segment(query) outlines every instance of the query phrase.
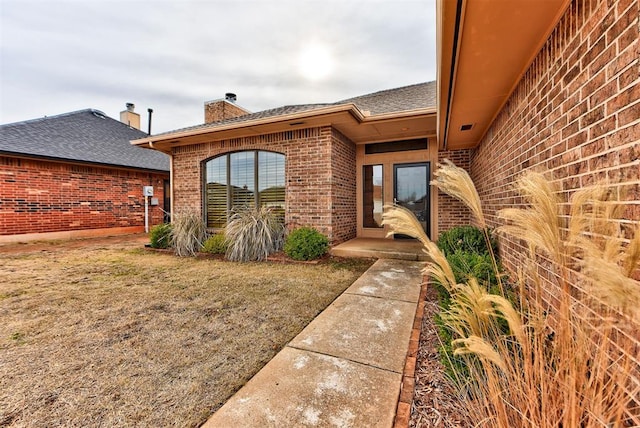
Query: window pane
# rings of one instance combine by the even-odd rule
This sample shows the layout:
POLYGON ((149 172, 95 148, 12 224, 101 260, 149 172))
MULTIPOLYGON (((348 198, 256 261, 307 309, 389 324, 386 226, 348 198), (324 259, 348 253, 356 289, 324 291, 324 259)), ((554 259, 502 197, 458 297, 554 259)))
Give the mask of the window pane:
POLYGON ((260 205, 273 208, 284 220, 285 192, 285 156, 281 154, 268 152, 258 152, 258 184, 260 205))
POLYGON ((246 152, 232 153, 230 156, 230 173, 231 209, 240 208, 249 208, 255 206, 255 152, 246 152))
POLYGON ((216 228, 220 228, 225 226, 227 218, 227 156, 222 156, 211 160, 206 163, 206 215, 207 227, 216 228))
POLYGON ((382 165, 367 165, 363 167, 363 227, 374 228, 382 227, 383 197, 383 169, 382 165))

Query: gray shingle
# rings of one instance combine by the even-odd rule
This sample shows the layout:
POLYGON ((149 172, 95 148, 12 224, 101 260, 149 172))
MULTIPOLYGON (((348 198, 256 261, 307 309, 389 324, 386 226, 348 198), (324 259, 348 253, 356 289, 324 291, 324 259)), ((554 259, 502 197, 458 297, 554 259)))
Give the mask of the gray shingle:
POLYGON ((146 133, 132 128, 92 108, 64 114, 8 124, 0 126, 0 154, 24 155, 54 159, 85 162, 150 170, 169 171, 169 157, 163 153, 131 145, 129 141, 146 137, 146 133))
POLYGON ((373 115, 377 115, 431 107, 435 109, 436 105, 436 82, 426 82, 393 89, 385 90, 332 103, 314 104, 290 105, 262 111, 208 124, 203 124, 175 130, 157 135, 172 134, 178 132, 184 132, 210 128, 231 124, 272 117, 276 117, 306 111, 310 111, 329 106, 353 103, 362 111, 368 111, 373 115))
POLYGON ((334 104, 355 103, 361 111, 369 110, 372 115, 391 113, 432 107, 436 108, 436 87, 435 82, 428 82, 387 90, 381 91, 340 101, 334 104))

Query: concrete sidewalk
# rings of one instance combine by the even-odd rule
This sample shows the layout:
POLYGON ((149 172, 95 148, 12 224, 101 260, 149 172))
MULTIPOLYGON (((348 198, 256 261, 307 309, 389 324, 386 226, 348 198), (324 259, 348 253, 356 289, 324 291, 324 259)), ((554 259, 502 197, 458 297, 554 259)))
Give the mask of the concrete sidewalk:
POLYGON ((314 320, 205 423, 204 427, 378 427, 391 428, 395 417, 403 371, 420 291, 422 262, 380 259, 314 320))

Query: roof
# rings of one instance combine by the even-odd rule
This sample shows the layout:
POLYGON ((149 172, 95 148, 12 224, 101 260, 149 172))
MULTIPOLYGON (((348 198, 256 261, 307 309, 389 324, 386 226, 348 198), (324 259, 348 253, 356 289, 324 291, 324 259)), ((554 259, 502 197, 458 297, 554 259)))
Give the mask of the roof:
POLYGON ((0 154, 6 154, 117 166, 148 170, 169 171, 169 157, 163 153, 130 145, 131 140, 147 137, 147 134, 109 117, 101 112, 92 108, 73 112, 3 125, 0 125, 0 154))
POLYGON ((436 82, 432 81, 377 92, 343 100, 334 104, 339 104, 354 103, 361 111, 368 111, 373 115, 386 114, 417 109, 432 108, 436 109, 436 82))
POLYGON ((239 124, 255 120, 279 117, 302 112, 308 112, 334 106, 353 104, 361 111, 367 111, 374 116, 418 109, 436 108, 436 81, 431 81, 372 93, 331 103, 288 105, 211 123, 198 125, 162 133, 156 136, 199 130, 237 123, 239 124))

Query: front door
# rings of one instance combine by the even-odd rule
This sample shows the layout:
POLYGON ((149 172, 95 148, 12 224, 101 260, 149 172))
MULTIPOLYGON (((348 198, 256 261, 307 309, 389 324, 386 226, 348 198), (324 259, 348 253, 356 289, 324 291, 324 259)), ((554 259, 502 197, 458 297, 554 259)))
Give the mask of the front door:
MULTIPOLYGON (((429 180, 430 174, 429 162, 419 163, 394 164, 394 202, 398 205, 402 206, 413 212, 427 234, 430 234, 429 180)), ((397 236, 401 238, 405 236, 397 236)))

